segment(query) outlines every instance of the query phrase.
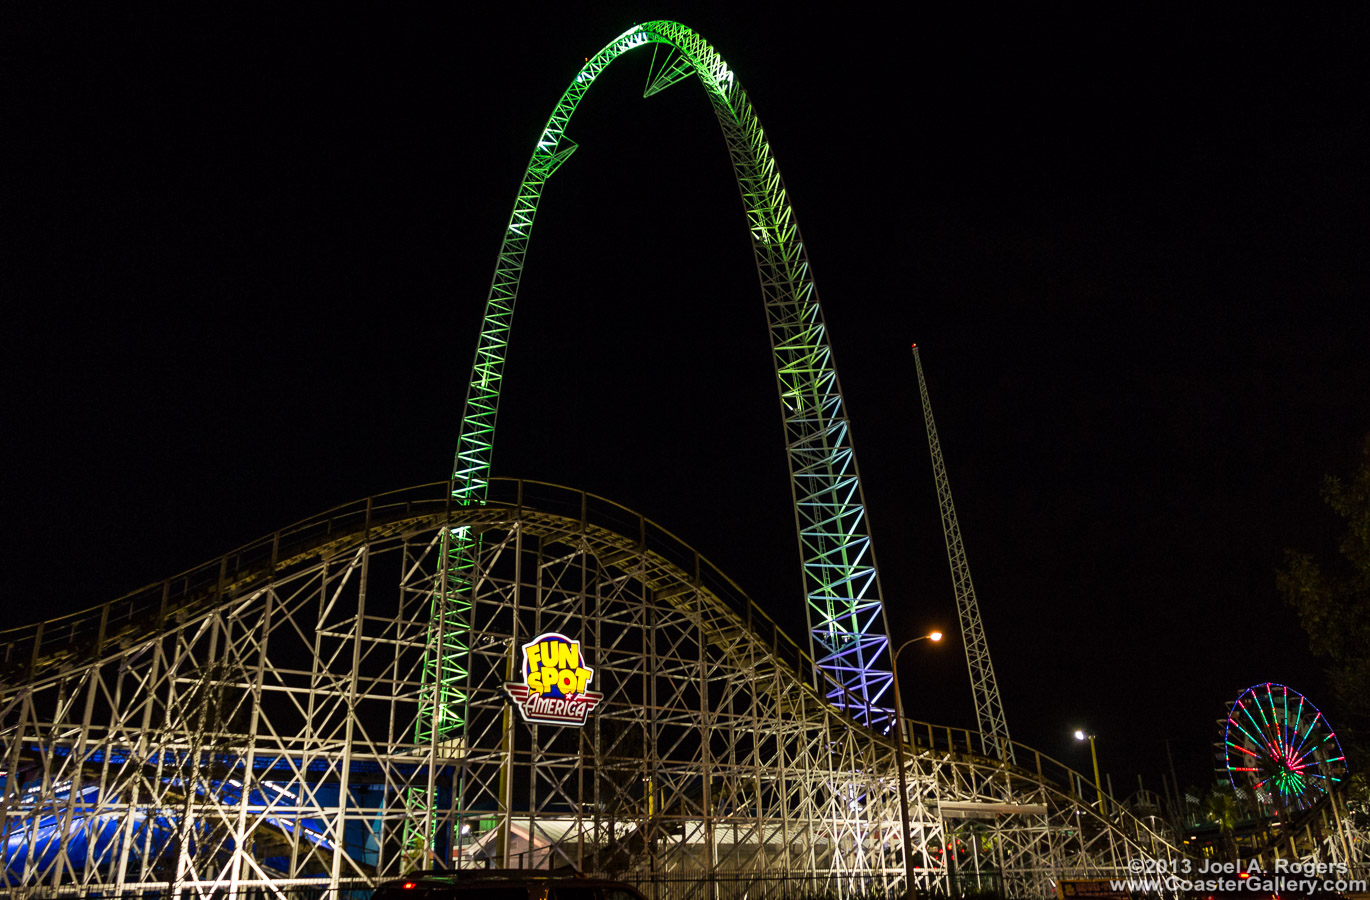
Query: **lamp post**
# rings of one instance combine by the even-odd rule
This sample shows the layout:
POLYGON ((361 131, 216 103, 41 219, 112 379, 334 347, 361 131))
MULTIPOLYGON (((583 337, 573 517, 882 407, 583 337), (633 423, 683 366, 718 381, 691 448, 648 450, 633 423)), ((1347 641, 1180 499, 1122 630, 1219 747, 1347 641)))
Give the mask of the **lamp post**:
POLYGON ((940 641, 944 635, 939 631, 932 632, 909 640, 902 644, 893 652, 891 664, 895 697, 896 760, 898 772, 903 854, 906 873, 906 896, 911 900, 915 897, 912 858, 910 844, 910 832, 903 748, 904 743, 902 709, 902 700, 900 692, 897 666, 899 654, 910 645, 923 640, 940 641))
POLYGON ((1095 744, 1096 734, 1088 733, 1078 729, 1073 733, 1076 739, 1082 741, 1088 740, 1091 754, 1096 792, 1101 816, 1107 815, 1106 801, 1101 786, 1101 782, 1095 744))

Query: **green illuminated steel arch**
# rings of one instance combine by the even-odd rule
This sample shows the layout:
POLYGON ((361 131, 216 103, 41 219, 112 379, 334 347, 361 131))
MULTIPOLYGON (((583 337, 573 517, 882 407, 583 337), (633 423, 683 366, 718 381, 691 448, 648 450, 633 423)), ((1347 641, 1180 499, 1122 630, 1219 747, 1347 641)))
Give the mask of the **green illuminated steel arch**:
MULTIPOLYGON (((554 108, 531 157, 500 249, 475 359, 452 477, 455 502, 480 505, 486 497, 499 396, 514 304, 537 208, 546 182, 577 147, 565 135, 574 110, 599 75, 622 54, 648 44, 665 46, 655 49, 648 96, 693 74, 704 87, 720 123, 745 207, 768 319, 784 422, 814 659, 833 677, 828 695, 862 721, 885 720, 890 682, 887 636, 874 559, 846 414, 814 283, 799 230, 766 136, 742 86, 713 48, 689 28, 671 21, 653 21, 630 28, 584 64, 554 108)), ((451 535, 449 578, 435 599, 426 676, 434 734, 419 737, 443 740, 460 727, 465 654, 463 597, 478 538, 458 530, 451 535)))

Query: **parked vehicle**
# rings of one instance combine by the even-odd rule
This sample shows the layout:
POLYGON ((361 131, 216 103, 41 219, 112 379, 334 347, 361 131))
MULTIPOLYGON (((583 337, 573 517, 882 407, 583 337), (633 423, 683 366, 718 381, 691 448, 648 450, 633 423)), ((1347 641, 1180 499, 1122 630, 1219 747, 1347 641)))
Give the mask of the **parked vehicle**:
POLYGON ((372 900, 499 900, 646 900, 637 890, 624 883, 586 877, 569 870, 548 871, 511 869, 428 871, 382 883, 374 892, 372 900))

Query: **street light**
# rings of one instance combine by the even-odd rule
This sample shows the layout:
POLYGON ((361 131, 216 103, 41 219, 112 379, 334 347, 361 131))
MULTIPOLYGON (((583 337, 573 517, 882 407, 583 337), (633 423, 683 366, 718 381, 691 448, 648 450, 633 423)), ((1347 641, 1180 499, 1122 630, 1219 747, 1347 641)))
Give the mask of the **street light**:
POLYGON ((902 842, 906 874, 906 893, 909 900, 915 898, 912 859, 910 844, 910 830, 907 800, 907 790, 903 750, 904 739, 902 717, 902 702, 899 685, 897 664, 899 655, 908 646, 923 640, 939 642, 944 635, 939 631, 932 631, 927 634, 906 641, 893 652, 891 665, 895 698, 896 755, 899 783, 899 795, 902 830, 902 842))
POLYGON ((1096 735, 1092 733, 1087 733, 1082 730, 1077 729, 1074 733, 1075 738, 1080 741, 1088 740, 1091 753, 1096 791, 1101 816, 1107 814, 1106 800, 1102 791, 1095 742, 1096 735))

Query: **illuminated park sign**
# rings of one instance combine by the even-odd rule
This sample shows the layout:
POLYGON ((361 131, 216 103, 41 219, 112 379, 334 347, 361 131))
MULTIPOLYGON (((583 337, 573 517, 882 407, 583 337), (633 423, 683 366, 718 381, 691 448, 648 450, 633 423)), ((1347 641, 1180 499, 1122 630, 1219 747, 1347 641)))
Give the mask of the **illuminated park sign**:
POLYGON ((595 674, 583 661, 579 643, 557 633, 546 633, 523 645, 522 682, 505 682, 505 687, 525 722, 579 727, 584 725, 588 715, 602 699, 603 694, 587 690, 595 674))

